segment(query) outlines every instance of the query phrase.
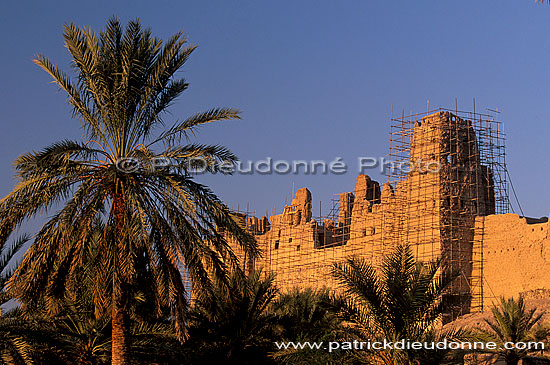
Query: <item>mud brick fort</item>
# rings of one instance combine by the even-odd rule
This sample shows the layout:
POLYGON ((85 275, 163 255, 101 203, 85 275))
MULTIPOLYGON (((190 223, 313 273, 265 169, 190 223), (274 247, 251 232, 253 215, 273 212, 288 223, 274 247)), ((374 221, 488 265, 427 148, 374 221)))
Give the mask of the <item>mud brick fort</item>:
POLYGON ((382 185, 365 175, 357 176, 355 192, 344 192, 334 198, 329 216, 312 218, 312 193, 306 188, 299 189, 290 205, 286 205, 282 214, 258 218, 246 212, 239 216, 255 236, 263 253, 261 258, 251 261, 236 245, 235 250, 247 270, 261 269, 275 273, 278 286, 284 290, 293 287, 338 287, 330 275, 331 265, 353 255, 364 258, 376 265, 398 243, 410 243, 418 260, 429 261, 442 256, 444 265, 460 274, 451 290, 456 293, 469 293, 472 300, 460 312, 482 311, 499 296, 511 297, 522 294, 528 298, 550 298, 550 243, 548 218, 533 219, 510 213, 503 127, 496 114, 439 110, 391 119, 390 148, 389 157, 395 168, 419 161, 433 169, 391 168, 388 174, 388 181, 382 185))

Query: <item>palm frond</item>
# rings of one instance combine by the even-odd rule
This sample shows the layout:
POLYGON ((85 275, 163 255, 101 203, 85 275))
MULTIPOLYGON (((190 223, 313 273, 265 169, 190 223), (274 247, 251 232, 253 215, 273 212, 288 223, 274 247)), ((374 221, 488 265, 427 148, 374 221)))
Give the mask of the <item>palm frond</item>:
POLYGON ((204 112, 198 113, 188 118, 184 121, 175 125, 171 128, 164 132, 156 139, 148 144, 150 145, 162 141, 170 145, 172 145, 179 141, 182 137, 188 139, 194 134, 197 127, 209 123, 225 120, 240 119, 240 110, 229 108, 215 108, 204 112))

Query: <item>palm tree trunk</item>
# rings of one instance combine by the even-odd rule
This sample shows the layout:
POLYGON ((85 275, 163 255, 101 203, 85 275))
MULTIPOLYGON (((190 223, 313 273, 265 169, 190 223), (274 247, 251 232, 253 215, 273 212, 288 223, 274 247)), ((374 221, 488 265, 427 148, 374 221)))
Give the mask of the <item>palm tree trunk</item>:
POLYGON ((118 365, 129 364, 129 346, 130 320, 125 298, 125 294, 122 288, 116 288, 119 290, 114 290, 113 296, 112 319, 112 336, 111 340, 112 344, 112 365, 118 365), (118 291, 119 295, 115 295, 118 291))
MULTIPOLYGON (((130 345, 130 320, 128 308, 128 287, 123 279, 124 273, 117 273, 118 265, 115 263, 115 271, 113 275, 112 318, 112 332, 111 336, 112 350, 112 356, 111 363, 114 365, 124 365, 130 363, 129 357, 130 345)), ((115 231, 117 234, 115 241, 116 248, 115 255, 115 260, 119 262, 119 255, 123 252, 124 240, 127 239, 124 230, 124 202, 123 197, 120 191, 115 191, 113 202, 114 203, 115 225, 115 231)))

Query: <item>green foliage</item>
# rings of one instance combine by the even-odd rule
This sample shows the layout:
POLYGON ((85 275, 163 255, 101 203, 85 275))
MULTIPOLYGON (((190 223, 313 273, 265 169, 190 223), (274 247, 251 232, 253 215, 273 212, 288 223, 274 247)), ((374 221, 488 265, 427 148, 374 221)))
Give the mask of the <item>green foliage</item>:
POLYGON ((206 363, 216 362, 242 364, 259 364, 267 362, 267 353, 272 349, 275 336, 275 327, 277 323, 277 317, 269 309, 278 292, 273 283, 274 279, 272 275, 263 276, 259 270, 246 277, 240 272, 232 273, 229 287, 219 286, 209 295, 202 295, 197 298, 190 314, 191 320, 190 338, 185 347, 193 352, 195 361, 206 363))
MULTIPOLYGON (((0 363, 18 363, 31 362, 31 345, 25 340, 24 335, 27 331, 27 326, 26 322, 19 320, 16 315, 17 310, 10 313, 4 313, 0 307, 0 363)), ((13 298, 10 293, 4 288, 6 283, 11 276, 14 269, 17 265, 14 261, 14 256, 20 251, 24 244, 28 242, 29 238, 26 234, 17 239, 9 246, 4 247, 0 252, 0 306, 4 305, 13 298)))
MULTIPOLYGON (((10 294, 5 290, 5 286, 8 280, 13 273, 14 269, 18 263, 13 262, 14 256, 20 251, 24 244, 28 242, 30 238, 25 234, 14 241, 10 246, 4 247, 4 249, 0 251, 0 306, 6 304, 11 298, 10 294)), ((2 315, 2 311, 0 307, 0 316, 2 315)))
MULTIPOLYGON (((352 257, 343 263, 335 263, 332 272, 335 278, 343 285, 344 294, 340 299, 342 315, 348 321, 354 324, 365 341, 385 340, 394 342, 404 340, 425 342, 446 338, 450 340, 465 338, 468 334, 461 330, 438 331, 437 327, 447 306, 442 296, 457 276, 441 269, 441 260, 425 263, 416 261, 409 246, 400 245, 384 258, 380 271, 365 260, 352 257)), ((448 357, 458 353, 450 351, 428 350, 395 350, 366 351, 367 357, 386 364, 426 364, 447 362, 454 362, 448 357)))
POLYGON ((537 313, 535 308, 528 310, 525 305, 523 297, 519 296, 517 300, 513 298, 506 299, 501 296, 499 305, 495 305, 491 308, 492 318, 484 320, 489 328, 489 330, 483 329, 479 331, 478 337, 486 341, 496 342, 498 348, 502 349, 494 352, 494 358, 503 358, 507 364, 517 364, 520 359, 528 354, 528 350, 512 349, 504 349, 504 343, 508 342, 512 343, 547 340, 550 330, 547 326, 537 326, 544 313, 537 313))
MULTIPOLYGON (((276 313, 279 332, 276 341, 281 342, 320 342, 327 343, 331 341, 348 341, 351 335, 350 330, 337 315, 334 300, 328 289, 314 290, 310 288, 302 289, 295 289, 280 295, 271 308, 276 313)), ((354 353, 339 351, 330 352, 323 350, 305 348, 299 349, 289 348, 274 352, 272 356, 278 363, 293 364, 317 364, 340 363, 352 363, 354 353)))
MULTIPOLYGON (((109 308, 95 308, 94 296, 98 266, 94 265, 95 259, 100 253, 100 243, 104 226, 99 220, 94 225, 94 232, 87 243, 88 251, 87 264, 80 268, 78 284, 71 282, 60 298, 45 295, 36 300, 22 303, 22 308, 13 311, 10 317, 13 330, 17 330, 24 342, 31 351, 28 359, 38 363, 81 364, 107 364, 111 362, 111 318, 109 308)), ((133 322, 130 330, 131 344, 130 361, 136 364, 173 363, 183 354, 180 342, 178 341, 168 308, 148 308, 155 303, 152 288, 147 282, 152 276, 146 265, 138 265, 139 279, 144 281, 134 283, 130 300, 130 312, 133 322)))
POLYGON ((316 291, 310 288, 302 289, 294 289, 279 296, 273 305, 273 310, 277 315, 279 324, 283 329, 282 334, 283 338, 293 341, 299 338, 321 338, 333 335, 333 330, 338 328, 341 322, 332 310, 332 299, 327 288, 316 291))

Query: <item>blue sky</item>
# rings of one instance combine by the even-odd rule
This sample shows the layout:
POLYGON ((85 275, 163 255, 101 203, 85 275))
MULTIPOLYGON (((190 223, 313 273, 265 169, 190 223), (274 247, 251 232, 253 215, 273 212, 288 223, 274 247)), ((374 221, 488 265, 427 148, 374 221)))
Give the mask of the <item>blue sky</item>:
MULTIPOLYGON (((290 200, 293 187, 309 186, 314 198, 314 215, 318 215, 319 200, 328 208, 332 194, 354 190, 357 156, 386 156, 389 146, 390 109, 423 112, 429 99, 430 106, 454 108, 456 97, 460 109, 471 109, 475 97, 477 109, 499 108, 507 135, 507 162, 523 211, 530 216, 547 216, 550 211, 550 172, 548 160, 550 129, 550 41, 550 7, 535 4, 533 0, 475 1, 233 1, 133 1, 65 1, 28 3, 3 1, 0 6, 1 81, 0 96, 1 147, 0 160, 0 195, 5 196, 14 186, 12 162, 21 153, 39 149, 64 138, 82 139, 78 121, 72 119, 65 95, 50 83, 49 76, 32 63, 33 54, 44 53, 67 71, 70 62, 62 40, 63 25, 70 21, 99 30, 110 16, 117 15, 125 22, 137 17, 159 37, 165 38, 183 28, 190 42, 199 46, 182 71, 191 86, 170 110, 174 121, 214 106, 231 106, 243 110, 243 120, 204 127, 199 134, 199 142, 225 144, 243 160, 280 159, 329 160, 340 157, 349 164, 349 172, 342 175, 247 175, 198 177, 231 206, 243 208, 248 204, 261 215, 267 210, 280 212, 286 199, 290 200)), ((382 182, 387 179, 377 171, 369 171, 370 176, 382 182)))

